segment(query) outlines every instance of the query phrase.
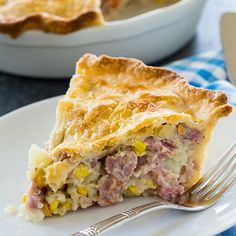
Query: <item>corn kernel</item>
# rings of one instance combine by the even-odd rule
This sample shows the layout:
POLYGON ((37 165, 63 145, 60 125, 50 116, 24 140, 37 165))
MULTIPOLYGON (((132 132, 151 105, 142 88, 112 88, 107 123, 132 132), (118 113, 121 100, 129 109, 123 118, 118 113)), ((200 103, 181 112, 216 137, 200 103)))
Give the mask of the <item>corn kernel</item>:
POLYGON ((140 155, 145 153, 146 147, 147 146, 145 142, 141 141, 142 140, 135 139, 134 144, 134 150, 138 156, 139 155, 140 155))
POLYGON ((44 174, 45 176, 44 170, 40 168, 41 169, 35 169, 34 173, 32 177, 33 181, 40 187, 41 187, 43 186, 45 182, 45 179, 44 174))
POLYGON ((66 201, 63 205, 67 210, 71 209, 72 205, 73 204, 69 201, 66 201))
POLYGON ((58 207, 59 203, 58 199, 54 199, 52 203, 50 205, 50 209, 53 213, 58 207))
POLYGON ((145 183, 146 181, 146 185, 148 188, 152 188, 151 187, 153 183, 150 179, 146 179, 145 183))
POLYGON ((146 186, 150 189, 157 189, 157 184, 156 183, 152 183, 154 182, 150 179, 146 179, 146 186))
POLYGON ((77 192, 82 196, 86 196, 88 193, 86 188, 84 187, 78 187, 77 192))
POLYGON ((22 204, 25 204, 27 199, 27 195, 25 193, 22 197, 21 202, 22 200, 22 204))
POLYGON ((43 210, 44 215, 48 217, 52 215, 52 214, 49 207, 48 203, 45 203, 43 206, 42 210, 43 210))
POLYGON ((138 190, 137 186, 132 185, 131 184, 128 188, 129 191, 134 194, 138 196, 139 195, 141 194, 139 193, 138 190))
POLYGON ((74 173, 73 171, 75 177, 79 179, 82 178, 87 177, 89 174, 89 168, 84 164, 79 164, 79 165, 74 171, 74 173))
POLYGON ((179 124, 177 129, 178 133, 178 134, 183 135, 185 134, 186 130, 183 125, 179 124))
POLYGON ((160 126, 155 128, 154 131, 154 135, 158 136, 160 132, 163 127, 162 125, 160 126))
POLYGON ((153 183, 153 189, 157 189, 158 187, 157 183, 153 183))

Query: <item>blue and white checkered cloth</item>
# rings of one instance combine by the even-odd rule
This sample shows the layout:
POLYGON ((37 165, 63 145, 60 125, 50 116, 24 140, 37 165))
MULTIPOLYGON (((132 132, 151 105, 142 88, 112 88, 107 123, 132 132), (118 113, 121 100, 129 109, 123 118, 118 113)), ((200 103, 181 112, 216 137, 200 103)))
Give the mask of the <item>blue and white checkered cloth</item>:
POLYGON ((198 55, 189 57, 185 59, 174 62, 165 66, 170 69, 174 70, 184 75, 191 85, 207 89, 224 91, 226 94, 230 103, 236 106, 236 87, 231 84, 228 78, 225 64, 224 59, 223 52, 206 52, 198 55))
MULTIPOLYGON (((207 52, 198 55, 174 62, 165 66, 170 69, 174 70, 185 76, 185 77, 189 82, 193 86, 207 89, 224 91, 226 94, 230 103, 236 106, 236 87, 231 84, 227 75, 227 72, 224 60, 223 52, 207 52)), ((236 236, 236 226, 218 235, 219 236, 236 236)))

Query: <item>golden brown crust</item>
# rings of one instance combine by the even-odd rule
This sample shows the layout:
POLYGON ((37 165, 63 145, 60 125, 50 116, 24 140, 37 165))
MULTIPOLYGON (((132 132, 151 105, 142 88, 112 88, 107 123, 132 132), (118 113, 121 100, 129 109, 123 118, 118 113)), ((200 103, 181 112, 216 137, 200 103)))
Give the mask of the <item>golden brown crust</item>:
POLYGON ((151 127, 157 127, 163 123, 167 122, 174 125, 183 122, 192 127, 197 128, 203 132, 205 136, 205 142, 208 141, 212 129, 220 117, 228 115, 233 108, 227 104, 227 99, 223 92, 216 91, 204 90, 190 86, 180 75, 170 70, 154 67, 147 66, 137 59, 115 58, 104 56, 97 57, 86 53, 78 62, 75 76, 71 80, 70 87, 66 95, 59 103, 57 110, 57 120, 55 128, 51 135, 50 148, 52 156, 57 159, 61 152, 67 152, 70 156, 86 158, 99 157, 105 154, 106 151, 120 144, 124 144, 130 139, 144 135, 150 135, 151 127))
MULTIPOLYGON (((0 32, 2 33, 9 34, 13 38, 17 37, 25 31, 34 29, 59 34, 64 34, 68 33, 73 32, 80 29, 93 26, 98 26, 103 25, 104 21, 99 5, 97 0, 90 0, 88 5, 81 6, 75 13, 72 9, 69 13, 63 15, 58 13, 56 9, 54 14, 53 11, 53 5, 50 6, 50 12, 48 12, 46 7, 41 9, 42 12, 37 12, 31 11, 30 7, 35 4, 28 4, 36 2, 36 0, 20 0, 22 2, 26 1, 25 8, 30 8, 22 16, 18 14, 14 17, 14 13, 11 13, 11 5, 8 10, 7 8, 7 13, 4 13, 4 9, 5 5, 0 5, 0 32)), ((66 3, 73 4, 73 0, 69 1, 67 0, 60 3, 66 7, 66 3)), ((22 10, 22 4, 18 11, 17 7, 12 11, 17 13, 22 10)), ((78 4, 82 4, 80 0, 78 4)), ((14 5, 10 3, 8 4, 14 5)))
POLYGON ((188 107, 192 107, 195 112, 195 116, 199 116, 206 114, 211 115, 211 119, 217 119, 221 117, 226 116, 232 111, 232 107, 227 102, 227 97, 223 92, 203 89, 197 88, 190 85, 188 83, 181 75, 175 72, 168 69, 161 68, 149 66, 146 65, 142 62, 136 59, 122 58, 113 58, 108 56, 104 56, 97 57, 90 54, 86 54, 80 59, 77 72, 80 72, 79 67, 86 68, 86 70, 92 70, 97 71, 97 73, 106 71, 106 73, 115 73, 122 72, 132 74, 134 79, 138 77, 142 78, 143 80, 153 78, 157 79, 157 81, 162 87, 166 86, 180 97, 188 107), (203 101, 205 102, 203 105, 203 101))

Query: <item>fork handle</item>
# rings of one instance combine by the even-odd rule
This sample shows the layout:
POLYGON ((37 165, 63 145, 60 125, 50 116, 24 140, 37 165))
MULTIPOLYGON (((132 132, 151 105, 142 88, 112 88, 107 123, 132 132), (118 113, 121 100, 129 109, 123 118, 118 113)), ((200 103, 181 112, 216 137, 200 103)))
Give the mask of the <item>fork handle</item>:
POLYGON ((112 229, 113 228, 117 227, 132 220, 146 214, 159 209, 170 208, 178 208, 178 205, 166 201, 160 200, 156 200, 156 201, 149 203, 136 207, 124 212, 113 216, 97 223, 85 229, 73 234, 72 236, 97 236, 101 234, 101 233, 112 229))

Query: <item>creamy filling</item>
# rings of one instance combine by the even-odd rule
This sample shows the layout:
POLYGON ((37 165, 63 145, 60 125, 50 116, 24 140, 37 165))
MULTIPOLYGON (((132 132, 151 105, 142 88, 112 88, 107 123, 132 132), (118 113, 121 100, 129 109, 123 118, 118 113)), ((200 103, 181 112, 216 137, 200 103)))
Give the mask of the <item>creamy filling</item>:
POLYGON ((102 0, 101 3, 101 8, 106 20, 109 21, 124 19, 131 17, 159 8, 163 7, 168 6, 177 2, 181 0, 102 0))
MULTIPOLYGON (((193 147, 201 142, 203 138, 202 134, 196 129, 192 129, 183 124, 172 126, 167 124, 163 124, 162 130, 158 129, 159 137, 154 135, 143 139, 135 139, 128 145, 117 148, 115 152, 99 160, 87 160, 73 165, 73 169, 68 175, 65 182, 60 188, 55 191, 44 183, 45 179, 43 169, 36 169, 37 173, 27 194, 26 206, 31 209, 40 209, 46 217, 55 214, 63 215, 70 210, 76 210, 79 208, 86 208, 96 203, 102 206, 108 205, 122 201, 124 196, 157 195, 161 196, 165 200, 173 201, 184 192, 186 182, 193 177, 195 165, 195 158, 192 151, 193 147)), ((70 161, 69 156, 64 153, 59 158, 58 163, 70 161)))

